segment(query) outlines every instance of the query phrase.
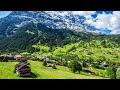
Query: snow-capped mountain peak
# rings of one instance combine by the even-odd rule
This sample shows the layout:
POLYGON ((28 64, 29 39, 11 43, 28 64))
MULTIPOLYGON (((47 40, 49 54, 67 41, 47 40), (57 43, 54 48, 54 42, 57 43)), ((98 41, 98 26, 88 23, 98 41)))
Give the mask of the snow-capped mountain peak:
POLYGON ((7 17, 4 17, 7 19, 14 24, 15 24, 16 27, 20 27, 24 25, 25 23, 34 22, 35 24, 38 23, 44 24, 46 27, 54 29, 67 29, 79 31, 90 32, 92 32, 97 33, 98 31, 96 32, 96 30, 92 28, 88 25, 85 24, 84 21, 83 17, 79 15, 78 15, 72 11, 15 11, 11 12, 7 17))

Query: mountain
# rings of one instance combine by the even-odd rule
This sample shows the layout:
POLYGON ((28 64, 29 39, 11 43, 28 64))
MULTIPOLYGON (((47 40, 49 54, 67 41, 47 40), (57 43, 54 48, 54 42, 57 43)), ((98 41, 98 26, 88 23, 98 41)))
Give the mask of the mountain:
POLYGON ((4 37, 5 36, 10 36, 15 33, 17 29, 25 25, 30 22, 33 22, 35 24, 39 23, 43 24, 47 27, 53 29, 67 29, 81 31, 94 32, 95 30, 89 26, 83 23, 84 19, 81 16, 77 15, 73 15, 71 11, 64 12, 60 11, 55 11, 49 12, 51 11, 14 11, 10 13, 7 17, 0 19, 0 29, 1 27, 0 34, 0 38, 4 37), (11 29, 12 27, 12 31, 11 29))
POLYGON ((5 17, 0 19, 0 50, 3 51, 7 51, 12 52, 10 51, 27 50, 31 50, 33 44, 37 44, 38 42, 41 44, 51 46, 60 46, 65 45, 71 43, 77 42, 80 40, 86 40, 86 41, 96 37, 96 36, 100 34, 94 29, 88 25, 84 24, 84 18, 78 15, 75 15, 70 11, 65 12, 61 11, 21 11, 14 11, 9 14, 9 15, 5 17))

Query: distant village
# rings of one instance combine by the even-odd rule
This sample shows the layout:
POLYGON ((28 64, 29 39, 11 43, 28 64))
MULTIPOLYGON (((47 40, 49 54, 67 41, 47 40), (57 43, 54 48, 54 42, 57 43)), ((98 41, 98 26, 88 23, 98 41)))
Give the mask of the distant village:
POLYGON ((44 60, 48 63, 48 67, 49 67, 53 68, 54 64, 52 63, 56 63, 56 64, 59 62, 52 60, 51 60, 47 57, 39 56, 41 57, 34 57, 37 55, 33 54, 32 53, 32 58, 29 58, 25 56, 20 54, 16 54, 16 55, 9 53, 11 54, 9 54, 5 55, 7 54, 1 55, 0 56, 0 61, 2 61, 2 60, 6 62, 11 61, 18 61, 18 65, 17 63, 14 67, 15 71, 18 76, 30 76, 31 72, 31 68, 27 65, 27 60, 41 61, 42 63, 44 60))
MULTIPOLYGON (((11 54, 6 54, 0 55, 0 59, 1 63, 3 60, 3 62, 14 61, 18 61, 18 65, 17 63, 14 67, 15 72, 18 76, 22 76, 22 77, 26 76, 30 76, 31 74, 31 69, 27 62, 27 60, 39 61, 40 62, 46 61, 47 62, 47 66, 51 68, 56 68, 55 65, 61 65, 61 62, 60 62, 56 60, 52 60, 46 56, 42 57, 44 56, 33 54, 27 55, 27 56, 19 54, 13 54, 9 53, 11 54), (35 57, 38 56, 40 57, 35 57)), ((102 65, 103 67, 104 65, 104 68, 108 67, 108 65, 109 65, 107 61, 104 61, 102 65)), ((92 73, 94 73, 94 71, 90 68, 88 69, 86 69, 85 72, 92 73)), ((100 64, 99 65, 102 63, 99 61, 94 62, 95 66, 96 65, 100 64)), ((68 60, 67 63, 70 63, 70 60, 68 60)), ((88 64, 86 60, 85 62, 87 64, 88 64)))

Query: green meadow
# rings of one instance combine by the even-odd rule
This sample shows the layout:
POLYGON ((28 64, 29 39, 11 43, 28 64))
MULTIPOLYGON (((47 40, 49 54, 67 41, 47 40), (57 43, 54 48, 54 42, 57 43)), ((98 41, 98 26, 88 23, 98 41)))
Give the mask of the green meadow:
POLYGON ((43 66, 42 63, 43 62, 40 62, 28 60, 28 63, 31 65, 29 65, 31 68, 31 73, 32 71, 31 77, 19 77, 16 73, 12 72, 14 71, 14 65, 18 63, 19 62, 0 62, 0 79, 107 79, 99 76, 91 75, 84 74, 83 76, 82 71, 79 75, 79 73, 72 73, 69 69, 68 67, 60 66, 56 65, 57 69, 53 69, 48 67, 43 66))

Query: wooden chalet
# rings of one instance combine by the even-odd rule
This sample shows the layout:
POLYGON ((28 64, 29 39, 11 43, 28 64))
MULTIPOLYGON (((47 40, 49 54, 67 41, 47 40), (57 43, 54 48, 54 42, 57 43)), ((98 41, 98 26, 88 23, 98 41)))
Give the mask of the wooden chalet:
POLYGON ((0 59, 3 59, 4 57, 4 55, 0 55, 0 59))
POLYGON ((49 67, 55 69, 56 69, 56 68, 55 64, 53 64, 49 63, 48 66, 49 67))
POLYGON ((20 63, 15 65, 15 70, 17 74, 17 75, 22 76, 30 76, 31 74, 31 70, 29 66, 28 66, 24 63, 20 63))
POLYGON ((53 67, 54 64, 49 63, 48 66, 49 67, 53 67))
POLYGON ((84 71, 88 73, 90 74, 94 74, 94 71, 90 68, 84 71))
POLYGON ((7 55, 9 58, 9 60, 14 60, 14 55, 10 53, 11 54, 7 55))
POLYGON ((40 58, 35 59, 38 61, 44 61, 44 58, 40 57, 40 58))
POLYGON ((21 55, 15 55, 14 58, 20 62, 27 62, 27 58, 21 55))

